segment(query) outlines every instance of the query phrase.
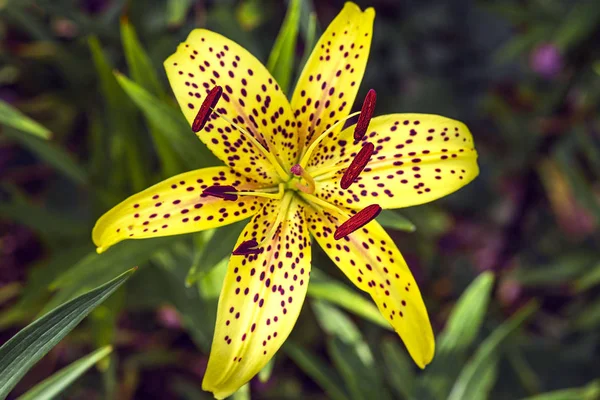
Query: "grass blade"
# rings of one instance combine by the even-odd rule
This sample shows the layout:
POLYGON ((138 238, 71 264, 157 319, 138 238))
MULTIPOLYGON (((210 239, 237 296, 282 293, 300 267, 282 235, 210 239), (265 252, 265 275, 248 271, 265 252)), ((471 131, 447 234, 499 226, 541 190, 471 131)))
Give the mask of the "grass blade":
POLYGON ((344 388, 340 378, 334 371, 329 368, 327 364, 316 356, 307 351, 303 348, 295 344, 291 340, 287 340, 283 347, 284 351, 296 364, 301 369, 317 383, 325 392, 330 399, 335 400, 348 400, 348 395, 344 388))
POLYGON ((392 327, 382 315, 372 301, 362 296, 356 291, 341 283, 329 278, 324 279, 324 274, 319 271, 313 270, 311 283, 308 289, 308 295, 313 298, 326 301, 341 307, 388 330, 392 330, 392 327))
POLYGON ((24 374, 70 332, 84 318, 97 306, 101 303, 128 279, 136 269, 131 269, 105 284, 70 301, 56 308, 21 330, 0 348, 0 398, 5 398, 24 374))
POLYGON ((482 382, 489 378, 491 368, 495 368, 497 360, 498 349, 509 336, 516 331, 523 322, 537 310, 538 306, 534 301, 529 303, 511 318, 498 327, 481 345, 471 360, 462 370, 450 393, 448 400, 456 400, 473 398, 481 388, 482 382))
POLYGON ((377 218, 377 221, 384 227, 402 231, 411 232, 416 231, 416 227, 413 223, 403 216, 394 211, 390 210, 382 210, 380 214, 377 218))
POLYGON ((0 125, 4 125, 9 126, 21 131, 43 139, 50 139, 52 134, 48 129, 23 114, 18 110, 0 99, 0 125))
POLYGON ((217 160, 208 149, 195 135, 179 110, 176 110, 155 97, 142 87, 121 74, 116 73, 117 80, 121 86, 142 111, 148 120, 155 126, 159 128, 169 144, 181 158, 189 169, 205 167, 218 164, 217 160))
POLYGON ((73 159, 71 155, 53 143, 44 140, 32 135, 23 134, 20 132, 11 128, 2 130, 5 135, 19 143, 47 163, 62 173, 73 181, 78 184, 86 184, 88 180, 85 170, 73 159))
POLYGON ((18 398, 18 400, 50 400, 54 398, 96 363, 104 358, 112 352, 112 346, 105 346, 78 360, 57 372, 34 387, 18 398))
POLYGON ((293 71, 293 67, 295 58, 295 54, 296 42, 298 34, 300 19, 300 0, 291 0, 283 23, 272 49, 267 63, 267 67, 279 84, 283 92, 287 94, 293 71))

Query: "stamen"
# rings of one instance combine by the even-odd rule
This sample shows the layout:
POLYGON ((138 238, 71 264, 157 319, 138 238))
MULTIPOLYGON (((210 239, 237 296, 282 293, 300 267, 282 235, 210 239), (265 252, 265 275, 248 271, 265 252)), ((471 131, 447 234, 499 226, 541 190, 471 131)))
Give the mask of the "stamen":
POLYGON ((354 159, 350 165, 345 171, 341 179, 340 185, 342 189, 346 189, 350 186, 363 170, 366 166, 370 159, 370 158, 374 151, 374 145, 368 141, 361 149, 354 159))
MULTIPOLYGON (((281 183, 278 186, 278 192, 276 193, 263 192, 253 191, 239 191, 236 193, 240 196, 245 196, 243 195, 260 197, 272 199, 282 199, 284 195, 285 191, 285 184, 281 183)), ((272 188, 267 188, 269 189, 264 189, 267 190, 272 190, 272 188)))
POLYGON ((311 175, 306 172, 300 165, 301 164, 297 164, 291 167, 291 172, 296 176, 301 177, 305 179, 308 185, 304 185, 299 182, 296 182, 296 187, 300 190, 305 193, 310 194, 314 193, 316 189, 315 182, 311 175))
POLYGON ((366 96, 364 100, 358 120, 355 126, 354 134, 354 138, 357 142, 363 138, 368 128, 371 119, 373 115, 376 104, 376 92, 372 89, 370 89, 366 96))
POLYGON ((285 171, 274 154, 269 152, 255 137, 246 130, 237 124, 232 121, 217 110, 212 108, 212 111, 224 120, 239 130, 271 163, 282 180, 286 181, 289 179, 289 175, 285 171))
POLYGON ((226 200, 235 201, 238 197, 236 188, 232 186, 222 185, 224 186, 218 185, 213 185, 203 190, 203 195, 206 195, 224 199, 226 200))
POLYGON ((203 128, 210 117, 212 108, 213 110, 220 98, 222 93, 222 87, 216 85, 207 95, 202 104, 193 122, 192 127, 193 132, 200 132, 203 128))
POLYGON ((261 254, 264 250, 264 248, 258 246, 257 241, 253 239, 242 242, 232 253, 232 255, 254 255, 261 254))
POLYGON ((340 120, 335 123, 329 128, 324 131, 318 138, 314 140, 303 155, 299 164, 304 168, 306 167, 311 156, 313 152, 321 141, 333 130, 338 126, 343 123, 347 120, 355 116, 360 114, 360 112, 355 112, 340 120))
POLYGON ((334 234, 334 239, 339 240, 344 237, 352 233, 365 225, 374 219, 378 216, 382 209, 378 204, 374 204, 366 207, 351 217, 337 228, 334 234))

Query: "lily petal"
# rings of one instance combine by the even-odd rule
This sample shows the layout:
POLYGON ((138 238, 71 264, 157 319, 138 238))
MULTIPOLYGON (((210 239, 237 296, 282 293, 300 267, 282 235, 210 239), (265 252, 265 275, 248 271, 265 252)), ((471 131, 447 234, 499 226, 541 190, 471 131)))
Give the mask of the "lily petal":
POLYGON ((172 177, 128 198, 103 215, 97 222, 92 233, 92 237, 99 253, 104 251, 111 246, 125 239, 138 239, 173 235, 199 231, 226 225, 250 217, 259 211, 266 199, 252 196, 244 196, 235 201, 226 200, 202 194, 203 189, 213 185, 231 185, 238 189, 249 190, 260 188, 261 184, 243 176, 227 167, 213 167, 188 172, 172 177))
POLYGON ((353 283, 360 289, 370 294, 382 314, 394 328, 404 342, 415 363, 422 369, 433 359, 435 343, 430 321, 419 290, 411 272, 393 241, 381 226, 375 220, 340 240, 335 240, 333 232, 344 220, 327 212, 320 212, 308 207, 307 212, 307 223, 312 234, 327 254, 353 283))
MULTIPOLYGON (((321 133, 338 121, 348 115, 353 104, 364 73, 370 49, 375 13, 374 8, 368 8, 363 13, 355 3, 347 2, 342 10, 329 26, 316 45, 300 77, 292 98, 292 107, 297 120, 302 143, 307 147, 321 133)), ((342 126, 333 133, 338 133, 342 126)))
POLYGON ((289 335, 299 315, 306 293, 310 271, 311 247, 305 216, 305 204, 290 194, 279 200, 270 200, 252 220, 239 237, 236 248, 243 242, 254 239, 260 244, 269 232, 275 232, 274 238, 266 241, 260 254, 231 257, 219 301, 217 320, 208 366, 203 382, 203 390, 212 391, 216 398, 226 398, 249 380, 270 360, 289 335), (279 213, 281 222, 276 222, 279 213))
POLYGON ((256 148, 240 131, 225 120, 214 113, 204 129, 198 135, 214 154, 235 170, 260 182, 269 183, 276 183, 277 173, 261 151, 265 149, 274 154, 283 164, 284 169, 288 170, 298 157, 298 137, 296 133, 296 122, 288 101, 275 80, 261 63, 251 54, 236 43, 216 33, 202 29, 196 29, 190 33, 186 41, 178 46, 177 52, 169 57, 164 64, 170 83, 181 108, 191 126, 208 92, 216 85, 223 87, 223 93, 216 109, 227 118, 246 130, 262 145, 263 149, 256 148))
POLYGON ((335 138, 327 138, 317 149, 307 170, 316 180, 316 196, 340 206, 359 209, 376 202, 383 208, 398 208, 422 204, 450 194, 470 182, 478 175, 477 155, 470 130, 462 123, 442 116, 422 114, 394 114, 375 118, 371 120, 367 134, 358 144, 354 143, 352 127, 346 129, 335 138), (345 190, 340 190, 340 183, 344 168, 335 173, 331 170, 349 164, 367 142, 374 143, 375 150, 367 166, 351 186, 345 190), (331 171, 321 176, 319 171, 331 171))

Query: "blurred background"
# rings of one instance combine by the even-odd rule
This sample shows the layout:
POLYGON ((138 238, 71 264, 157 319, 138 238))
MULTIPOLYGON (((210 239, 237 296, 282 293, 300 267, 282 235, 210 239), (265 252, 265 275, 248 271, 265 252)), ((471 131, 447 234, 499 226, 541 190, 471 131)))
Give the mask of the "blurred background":
MULTIPOLYGON (((376 113, 411 112, 435 113, 458 119, 470 126, 479 155, 481 175, 461 191, 433 203, 386 214, 380 218, 398 244, 420 285, 437 337, 437 358, 424 372, 415 367, 402 344, 364 294, 354 288, 319 249, 315 253, 309 295, 293 333, 270 365, 237 395, 238 399, 522 399, 600 399, 600 235, 598 229, 600 213, 600 3, 590 0, 459 0, 357 0, 361 7, 373 6, 377 13, 371 54, 358 99, 373 87, 379 95, 376 113)), ((114 351, 64 390, 61 399, 210 399, 200 388, 210 346, 218 296, 228 255, 244 223, 216 232, 122 243, 98 257, 91 241, 91 228, 100 215, 125 197, 176 173, 218 163, 190 131, 173 98, 161 63, 195 27, 206 27, 237 41, 266 63, 289 7, 286 1, 263 0, 217 1, 173 0, 0 0, 0 343, 4 343, 35 318, 135 266, 141 267, 130 279, 30 370, 9 396, 13 399, 55 372, 103 345, 114 344, 114 351)), ((315 40, 344 4, 338 0, 300 1, 299 27, 290 82, 291 88, 315 40)))

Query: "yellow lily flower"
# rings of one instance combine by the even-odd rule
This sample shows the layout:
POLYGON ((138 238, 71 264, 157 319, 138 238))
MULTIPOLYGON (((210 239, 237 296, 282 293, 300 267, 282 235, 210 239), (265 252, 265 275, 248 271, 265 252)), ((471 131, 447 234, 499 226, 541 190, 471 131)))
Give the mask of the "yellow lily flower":
POLYGON ((226 166, 207 168, 177 175, 128 198, 99 219, 92 234, 99 253, 121 240, 180 234, 214 228, 252 217, 240 236, 231 257, 219 301, 215 333, 203 387, 217 398, 227 397, 250 379, 269 361, 290 334, 305 299, 311 266, 311 235, 334 262, 358 288, 370 294, 379 309, 404 342, 415 363, 423 369, 433 358, 435 342, 428 315, 415 280, 394 242, 375 219, 380 210, 411 206, 432 201, 457 190, 478 176, 477 156, 469 129, 458 121, 435 115, 415 114, 395 114, 371 118, 375 104, 375 92, 369 92, 356 125, 342 130, 345 121, 359 113, 350 114, 368 59, 375 13, 372 7, 363 11, 354 3, 347 3, 317 43, 301 75, 290 103, 266 68, 244 48, 216 33, 196 28, 164 64, 176 98, 196 134, 226 166))

